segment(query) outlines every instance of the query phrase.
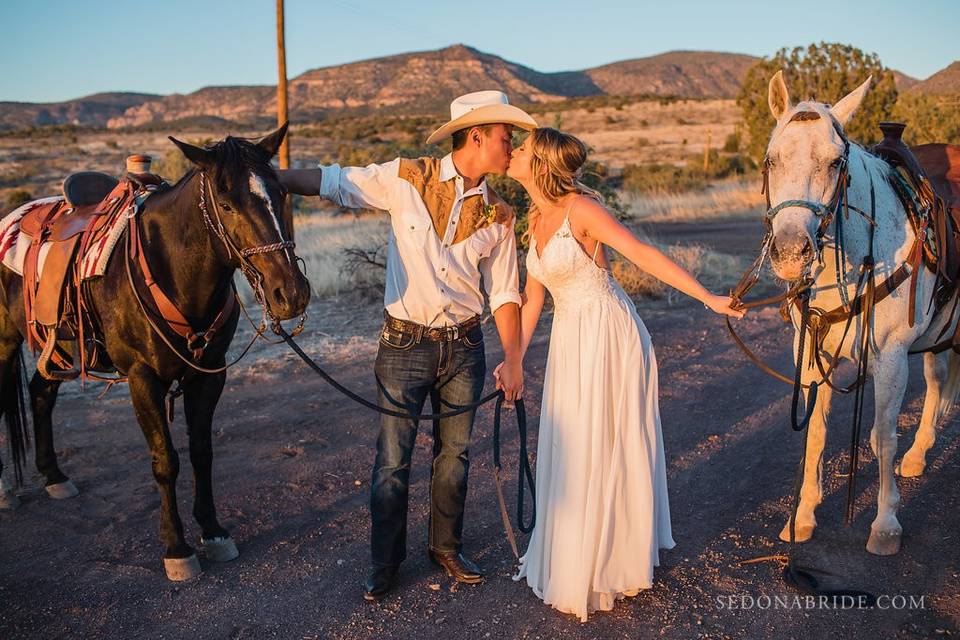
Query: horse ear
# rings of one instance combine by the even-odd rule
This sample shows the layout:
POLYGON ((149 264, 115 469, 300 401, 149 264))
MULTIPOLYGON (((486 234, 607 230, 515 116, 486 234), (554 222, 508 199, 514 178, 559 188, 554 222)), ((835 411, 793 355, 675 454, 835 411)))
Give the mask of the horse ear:
POLYGON ((863 100, 872 83, 872 74, 857 88, 844 97, 830 108, 830 111, 841 125, 846 125, 863 100))
POLYGON ((204 149, 179 140, 171 136, 167 137, 179 148, 186 158, 199 167, 209 167, 212 163, 211 153, 204 149))
POLYGON ((787 87, 784 81, 782 69, 778 71, 771 79, 768 86, 768 101, 769 107, 774 117, 779 121, 783 115, 785 113, 792 108, 787 87))
POLYGON ((288 127, 288 123, 285 123, 275 131, 267 135, 257 143, 262 149, 268 153, 270 158, 276 155, 287 132, 288 127))

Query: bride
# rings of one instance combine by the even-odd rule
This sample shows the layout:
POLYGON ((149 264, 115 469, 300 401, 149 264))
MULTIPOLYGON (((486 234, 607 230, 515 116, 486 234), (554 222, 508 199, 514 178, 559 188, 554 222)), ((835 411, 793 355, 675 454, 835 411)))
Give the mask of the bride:
POLYGON ((656 248, 639 240, 604 207, 600 195, 578 181, 588 150, 576 137, 548 128, 538 128, 512 154, 508 175, 522 184, 531 198, 525 300, 522 309, 522 353, 528 349, 548 289, 555 305, 542 398, 536 470, 536 524, 515 580, 524 579, 542 601, 586 621, 589 612, 611 609, 617 599, 651 587, 659 549, 673 548, 658 400, 657 365, 649 335, 631 300, 611 275, 603 246, 609 246, 651 275, 698 300, 717 313, 740 317, 743 313, 729 308, 731 298, 710 293, 693 277, 656 248))

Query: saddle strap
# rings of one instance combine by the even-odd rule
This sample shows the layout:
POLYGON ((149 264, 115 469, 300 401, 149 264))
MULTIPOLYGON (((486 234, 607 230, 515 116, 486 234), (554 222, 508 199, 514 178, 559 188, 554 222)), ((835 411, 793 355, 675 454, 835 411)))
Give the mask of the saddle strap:
MULTIPOLYGON (((911 290, 911 309, 915 290, 915 284, 919 270, 913 263, 912 257, 919 245, 915 245, 914 249, 906 261, 892 274, 878 285, 877 284, 871 297, 874 306, 887 297, 901 285, 905 280, 913 275, 911 290)), ((836 324, 846 320, 848 316, 859 314, 863 308, 868 293, 864 292, 852 301, 848 311, 839 306, 823 314, 822 318, 829 324, 836 324)))
POLYGON ((194 360, 199 361, 208 345, 215 335, 231 317, 236 301, 234 295, 227 295, 224 305, 209 327, 203 331, 195 331, 190 323, 160 287, 153 275, 143 248, 139 220, 139 216, 131 216, 129 231, 131 237, 129 258, 137 261, 157 311, 169 329, 185 340, 194 360))

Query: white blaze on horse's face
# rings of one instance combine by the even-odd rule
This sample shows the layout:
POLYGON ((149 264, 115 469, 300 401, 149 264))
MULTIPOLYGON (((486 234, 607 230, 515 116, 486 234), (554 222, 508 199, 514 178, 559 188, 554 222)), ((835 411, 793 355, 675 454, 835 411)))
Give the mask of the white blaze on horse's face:
MULTIPOLYGON (((279 218, 274 209, 265 184, 262 178, 252 171, 249 178, 249 186, 251 193, 257 196, 264 202, 278 236, 278 242, 284 242, 285 240, 281 228, 279 218)), ((290 252, 285 250, 283 252, 288 262, 290 262, 290 252)))
MULTIPOLYGON (((845 148, 844 140, 835 123, 841 127, 847 122, 861 102, 869 86, 870 78, 832 107, 816 102, 802 102, 795 106, 791 104, 782 73, 778 72, 770 82, 768 97, 770 108, 777 122, 769 143, 765 162, 769 176, 768 184, 770 203, 772 207, 791 200, 827 205, 834 199, 845 148)), ((781 208, 772 219, 771 264, 776 275, 783 280, 793 281, 810 272, 816 251, 818 229, 822 219, 810 208, 798 205, 781 208)))

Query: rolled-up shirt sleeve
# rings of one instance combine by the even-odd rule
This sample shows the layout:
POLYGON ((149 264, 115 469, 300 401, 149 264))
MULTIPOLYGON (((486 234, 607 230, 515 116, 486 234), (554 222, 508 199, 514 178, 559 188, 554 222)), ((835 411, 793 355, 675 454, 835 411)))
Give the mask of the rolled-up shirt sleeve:
POLYGON ((352 208, 374 208, 388 211, 392 209, 394 195, 399 179, 399 158, 389 162, 380 164, 371 164, 365 167, 342 167, 338 164, 321 165, 321 183, 319 191, 320 197, 327 199, 341 206, 352 208))
POLYGON ((479 262, 479 267, 485 288, 488 294, 491 312, 495 312, 501 305, 513 302, 520 306, 519 279, 514 221, 512 219, 509 225, 505 225, 505 232, 503 237, 493 248, 489 256, 479 262))

